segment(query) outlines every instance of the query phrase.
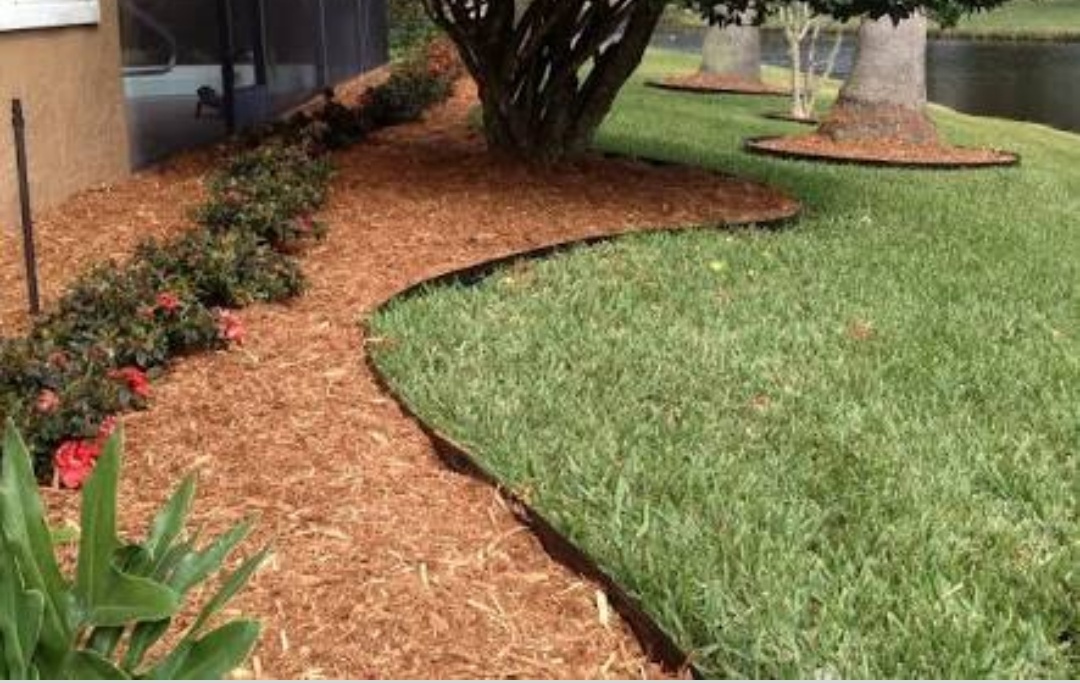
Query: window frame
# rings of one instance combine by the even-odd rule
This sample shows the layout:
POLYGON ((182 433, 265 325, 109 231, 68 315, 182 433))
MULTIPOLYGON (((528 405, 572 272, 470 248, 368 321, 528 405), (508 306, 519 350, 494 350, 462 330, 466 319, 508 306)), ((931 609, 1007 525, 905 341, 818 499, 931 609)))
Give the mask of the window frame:
POLYGON ((100 23, 100 0, 0 0, 0 33, 11 31, 82 25, 95 25, 100 23))

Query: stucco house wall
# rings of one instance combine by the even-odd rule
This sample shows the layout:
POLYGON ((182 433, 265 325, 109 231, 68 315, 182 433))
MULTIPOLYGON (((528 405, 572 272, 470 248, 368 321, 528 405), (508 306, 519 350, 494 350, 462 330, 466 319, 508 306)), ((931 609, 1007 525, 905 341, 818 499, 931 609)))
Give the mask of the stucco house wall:
POLYGON ((121 70, 117 0, 100 0, 98 24, 9 30, 0 25, 0 230, 18 229, 18 192, 10 111, 11 99, 21 97, 27 124, 27 140, 33 208, 35 212, 51 207, 80 189, 121 178, 130 171, 121 70))

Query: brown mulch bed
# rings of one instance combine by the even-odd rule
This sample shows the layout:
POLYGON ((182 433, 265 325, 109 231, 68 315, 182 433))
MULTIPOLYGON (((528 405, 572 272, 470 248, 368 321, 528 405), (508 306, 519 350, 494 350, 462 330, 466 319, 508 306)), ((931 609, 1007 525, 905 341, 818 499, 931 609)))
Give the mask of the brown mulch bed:
POLYGON ((689 74, 670 76, 658 81, 653 81, 648 84, 665 89, 704 93, 721 93, 755 95, 781 96, 791 94, 788 89, 758 81, 754 81, 729 75, 696 72, 689 74))
POLYGON ((1014 154, 992 149, 959 147, 940 144, 912 144, 901 141, 887 140, 871 142, 837 142, 816 132, 807 135, 760 138, 747 141, 746 146, 749 151, 786 158, 854 163, 882 166, 919 167, 941 169, 1015 165, 1020 159, 1014 154))
MULTIPOLYGON (((420 124, 387 131, 335 158, 338 169, 323 218, 330 225, 330 236, 303 257, 311 285, 305 296, 288 305, 253 307, 242 312, 248 334, 244 348, 183 359, 156 385, 153 408, 127 417, 128 453, 122 492, 124 526, 137 531, 185 472, 196 469, 201 478, 194 520, 212 531, 250 515, 257 515, 257 543, 272 543, 275 555, 235 606, 264 620, 265 632, 249 673, 272 678, 638 677, 659 675, 618 617, 608 617, 595 588, 553 561, 513 517, 495 491, 441 467, 421 431, 380 391, 365 365, 359 319, 380 303, 413 282, 484 259, 572 238, 645 227, 774 218, 796 210, 796 202, 764 187, 699 171, 596 158, 553 171, 530 170, 489 156, 466 122, 474 93, 463 87, 454 100, 420 124)), ((200 196, 199 177, 212 159, 204 155, 100 193, 88 193, 42 217, 42 243, 51 300, 64 280, 92 261, 124 251, 138 235, 179 229, 187 207, 200 196)), ((77 519, 77 496, 49 490, 46 498, 55 517, 77 519)), ((4 289, 4 329, 22 320, 17 290, 4 289)), ((7 282, 17 278, 18 256, 7 248, 0 257, 0 272, 7 282)))

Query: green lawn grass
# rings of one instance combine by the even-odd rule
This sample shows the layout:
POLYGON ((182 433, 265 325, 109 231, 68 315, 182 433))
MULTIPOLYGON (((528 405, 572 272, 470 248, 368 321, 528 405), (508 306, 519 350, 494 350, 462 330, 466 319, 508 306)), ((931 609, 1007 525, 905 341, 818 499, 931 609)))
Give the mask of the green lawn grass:
POLYGON ((955 142, 1008 147, 1024 154, 1022 169, 948 173, 865 169, 763 159, 739 151, 744 136, 799 129, 757 117, 778 104, 757 98, 691 96, 646 89, 640 79, 692 66, 693 58, 652 52, 598 138, 604 149, 695 164, 756 178, 787 189, 805 200, 806 216, 796 227, 781 232, 708 230, 627 237, 493 276, 476 287, 444 287, 393 305, 372 319, 376 333, 398 342, 381 348, 375 359, 419 414, 475 451, 482 463, 519 491, 625 586, 711 677, 1077 677, 1080 665, 1080 138, 1039 126, 970 117, 935 109, 942 131, 955 142))
POLYGON ((945 32, 947 34, 976 37, 1060 39, 1080 39, 1080 0, 1015 0, 994 11, 975 14, 961 20, 956 27, 945 32))

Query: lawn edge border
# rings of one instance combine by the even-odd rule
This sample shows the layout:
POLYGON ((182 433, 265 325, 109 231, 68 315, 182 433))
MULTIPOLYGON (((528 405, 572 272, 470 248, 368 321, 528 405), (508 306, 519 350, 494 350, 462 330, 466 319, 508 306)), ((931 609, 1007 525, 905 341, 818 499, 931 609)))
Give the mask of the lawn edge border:
POLYGON ((844 157, 771 149, 763 146, 759 143, 790 137, 786 135, 764 135, 747 138, 743 141, 742 148, 747 153, 758 156, 793 161, 815 162, 836 165, 934 171, 957 171, 999 168, 1015 168, 1020 166, 1022 159, 1020 153, 1003 150, 993 149, 991 151, 1008 156, 1004 159, 984 162, 947 162, 933 161, 929 162, 897 161, 882 159, 844 157))
MULTIPOLYGON (((429 440, 441 462, 450 470, 469 477, 494 489, 507 504, 514 517, 536 537, 547 554, 558 563, 602 588, 616 612, 625 620, 647 656, 670 672, 692 674, 694 678, 705 678, 693 663, 693 657, 681 649, 670 635, 648 614, 639 601, 610 576, 591 556, 562 533, 519 494, 482 465, 468 449, 426 421, 393 385, 368 349, 368 343, 376 338, 371 329, 371 318, 390 304, 411 298, 429 289, 455 283, 471 286, 483 281, 499 269, 518 262, 538 260, 635 235, 679 233, 708 230, 718 231, 754 227, 766 230, 778 230, 797 222, 804 210, 800 202, 792 211, 758 220, 726 221, 689 226, 672 226, 625 230, 555 242, 516 252, 508 253, 421 279, 382 300, 365 313, 360 322, 364 363, 380 391, 393 400, 404 415, 416 424, 429 440)), ((638 158, 648 164, 650 159, 638 158)))
POLYGON ((761 118, 774 121, 778 121, 807 126, 818 126, 821 122, 819 118, 803 119, 798 119, 786 113, 780 112, 767 112, 760 114, 761 118))
POLYGON ((732 95, 738 95, 756 97, 791 97, 791 91, 781 88, 773 88, 766 86, 762 89, 748 89, 733 87, 728 88, 681 85, 666 82, 662 80, 649 79, 644 81, 644 86, 660 90, 693 94, 732 95))

